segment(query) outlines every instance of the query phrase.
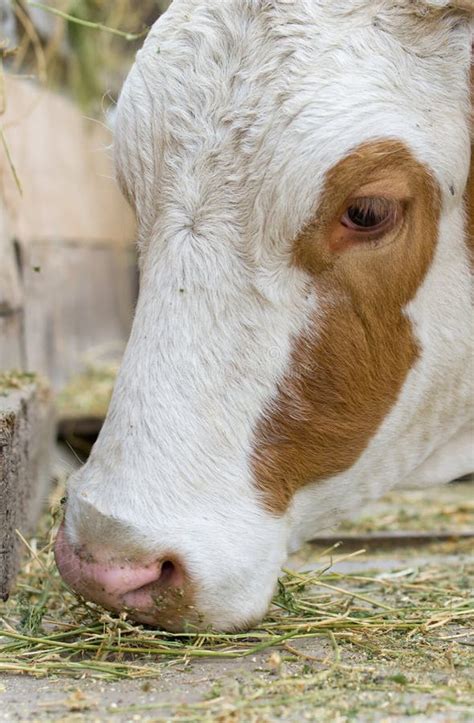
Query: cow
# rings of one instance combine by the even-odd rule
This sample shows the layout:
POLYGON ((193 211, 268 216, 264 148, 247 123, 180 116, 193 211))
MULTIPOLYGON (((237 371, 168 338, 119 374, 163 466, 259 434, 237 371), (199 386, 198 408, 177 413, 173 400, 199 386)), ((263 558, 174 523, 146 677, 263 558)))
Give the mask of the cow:
POLYGON ((473 22, 472 3, 439 0, 176 0, 151 30, 124 85, 117 111, 115 152, 118 181, 137 216, 141 282, 134 323, 105 423, 86 465, 69 479, 64 521, 56 541, 56 562, 65 581, 85 598, 142 623, 172 631, 249 629, 266 615, 285 558, 301 544, 391 489, 437 485, 473 471, 472 217, 470 68, 473 22))

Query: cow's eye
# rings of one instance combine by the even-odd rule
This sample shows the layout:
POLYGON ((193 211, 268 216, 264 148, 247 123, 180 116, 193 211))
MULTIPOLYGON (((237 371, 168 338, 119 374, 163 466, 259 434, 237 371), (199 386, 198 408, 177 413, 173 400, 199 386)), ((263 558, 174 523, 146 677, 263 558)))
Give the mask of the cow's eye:
POLYGON ((401 206, 399 202, 391 199, 376 197, 365 197, 354 199, 348 207, 341 219, 341 224, 346 228, 354 232, 362 234, 372 238, 374 236, 387 231, 395 225, 400 218, 401 210, 401 206))

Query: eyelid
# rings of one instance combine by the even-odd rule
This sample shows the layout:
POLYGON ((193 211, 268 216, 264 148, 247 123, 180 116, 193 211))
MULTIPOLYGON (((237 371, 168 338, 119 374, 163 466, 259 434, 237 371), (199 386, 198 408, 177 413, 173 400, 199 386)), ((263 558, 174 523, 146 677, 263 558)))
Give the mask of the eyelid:
POLYGON ((381 196, 358 196, 348 200, 346 207, 346 212, 351 208, 355 206, 359 207, 362 209, 381 215, 389 211, 398 209, 401 205, 401 201, 394 199, 381 196))
POLYGON ((359 197, 348 202, 346 209, 341 218, 341 224, 355 233, 366 234, 380 232, 390 224, 396 222, 402 210, 400 202, 394 200, 381 197, 359 197), (363 212, 371 213, 381 217, 381 221, 373 226, 364 227, 356 225, 349 217, 349 213, 352 208, 357 208, 363 212))
POLYGON ((398 204, 380 204, 380 208, 376 208, 376 204, 371 199, 366 204, 361 201, 350 204, 344 213, 341 218, 341 224, 354 233, 365 234, 376 233, 395 223, 400 215, 400 209, 398 204), (352 209, 356 209, 361 212, 362 217, 364 213, 371 214, 380 220, 376 223, 371 226, 365 226, 357 224, 350 215, 352 209))
POLYGON ((332 251, 338 254, 349 248, 369 248, 373 246, 379 246, 385 238, 391 236, 395 230, 399 228, 404 219, 409 201, 406 199, 390 198, 378 196, 358 196, 347 200, 330 240, 330 247, 332 251), (363 199, 368 199, 372 201, 383 198, 383 203, 387 204, 386 208, 389 212, 386 219, 376 226, 366 228, 343 224, 343 219, 350 207, 363 199))

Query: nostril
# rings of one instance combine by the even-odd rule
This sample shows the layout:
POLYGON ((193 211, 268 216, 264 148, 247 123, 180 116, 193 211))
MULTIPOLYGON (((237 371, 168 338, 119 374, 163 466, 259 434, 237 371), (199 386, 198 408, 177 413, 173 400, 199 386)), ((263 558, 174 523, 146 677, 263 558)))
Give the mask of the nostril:
POLYGON ((176 578, 177 569, 174 563, 170 560, 165 560, 162 565, 161 569, 161 573, 160 577, 158 581, 161 586, 166 587, 173 584, 173 578, 176 578))
POLYGON ((162 562, 159 574, 154 581, 148 583, 126 593, 122 599, 126 607, 135 610, 145 610, 155 606, 158 600, 162 601, 167 593, 184 587, 185 583, 185 574, 183 568, 177 562, 167 559, 162 562))
POLYGON ((140 565, 97 558, 94 553, 87 552, 81 548, 76 549, 67 541, 63 526, 58 533, 55 548, 56 561, 62 576, 69 585, 84 597, 100 604, 107 608, 115 610, 127 609, 139 612, 152 610, 165 605, 183 595, 189 584, 187 572, 180 559, 170 555, 163 555, 160 559, 140 565))
POLYGON ((184 586, 185 582, 185 573, 183 567, 178 561, 170 559, 166 559, 160 564, 159 575, 154 581, 142 587, 147 587, 162 590, 170 588, 175 588, 184 586))

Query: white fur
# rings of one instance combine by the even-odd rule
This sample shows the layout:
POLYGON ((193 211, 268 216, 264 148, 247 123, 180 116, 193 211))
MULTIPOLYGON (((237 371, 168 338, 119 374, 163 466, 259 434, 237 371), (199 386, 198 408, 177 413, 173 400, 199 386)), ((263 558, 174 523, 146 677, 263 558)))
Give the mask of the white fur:
MULTIPOLYGON (((462 196, 468 173, 468 101, 469 27, 456 16, 425 12, 431 3, 383 0, 177 0, 153 28, 124 88, 118 111, 116 154, 120 182, 137 211, 141 252, 141 291, 133 330, 104 428, 88 463, 70 484, 67 529, 71 539, 94 547, 105 543, 97 537, 98 514, 121 522, 123 527, 111 526, 106 545, 113 551, 133 544, 152 554, 178 553, 198 583, 198 605, 206 622, 225 629, 263 615, 288 550, 360 505, 413 476, 472 417, 470 378, 465 369, 471 358, 470 273, 464 237, 462 196), (288 369, 292 343, 323 308, 303 272, 290 267, 291 242, 314 214, 328 170, 360 143, 383 138, 400 139, 436 177, 443 193, 443 213, 436 259, 408 312, 422 347, 421 357, 410 374, 395 406, 352 470, 298 492, 286 516, 272 517, 260 502, 250 464, 255 429, 288 369)), ((447 482, 451 467, 443 462, 447 482)))

